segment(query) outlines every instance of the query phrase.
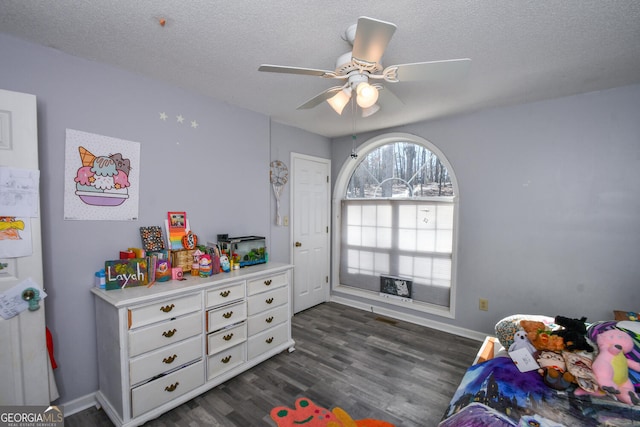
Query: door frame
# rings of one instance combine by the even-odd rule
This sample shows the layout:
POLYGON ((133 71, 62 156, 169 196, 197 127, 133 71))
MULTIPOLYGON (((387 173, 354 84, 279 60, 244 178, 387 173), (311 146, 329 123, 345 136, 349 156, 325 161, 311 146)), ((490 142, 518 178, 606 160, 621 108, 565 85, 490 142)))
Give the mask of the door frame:
MULTIPOLYGON (((289 240, 290 262, 294 266, 292 275, 293 277, 291 288, 293 298, 295 294, 295 280, 294 245, 295 240, 294 231, 294 226, 296 218, 295 205, 295 181, 297 178, 295 175, 295 159, 302 159, 323 163, 327 166, 328 186, 326 205, 327 209, 327 222, 328 230, 327 237, 326 256, 327 273, 328 281, 325 287, 325 294, 324 302, 330 301, 330 296, 332 277, 331 255, 332 249, 331 245, 332 233, 331 201, 332 191, 331 159, 298 153, 292 151, 290 154, 290 163, 291 169, 290 173, 291 183, 289 191, 290 209, 289 240)), ((294 315, 294 302, 292 298, 291 307, 291 311, 294 315)))
MULTIPOLYGON (((11 361, 3 360, 4 368, 1 377, 12 383, 3 385, 4 389, 0 396, 0 405, 49 405, 51 401, 59 398, 57 388, 53 387, 53 374, 46 344, 45 298, 39 302, 40 308, 34 311, 26 310, 9 319, 0 319, 3 337, 9 337, 10 343, 3 343, 3 357, 12 357, 11 361)), ((10 107, 10 112, 3 112, 9 124, 10 131, 0 150, 7 153, 0 158, 0 165, 40 171, 38 151, 38 125, 37 97, 32 94, 0 89, 3 105, 10 107)), ((31 278, 39 290, 46 289, 43 270, 42 237, 41 219, 42 213, 39 192, 38 197, 38 216, 25 218, 31 229, 32 255, 9 258, 9 274, 5 277, 0 278, 0 290, 4 291, 22 283, 26 278, 31 278)))

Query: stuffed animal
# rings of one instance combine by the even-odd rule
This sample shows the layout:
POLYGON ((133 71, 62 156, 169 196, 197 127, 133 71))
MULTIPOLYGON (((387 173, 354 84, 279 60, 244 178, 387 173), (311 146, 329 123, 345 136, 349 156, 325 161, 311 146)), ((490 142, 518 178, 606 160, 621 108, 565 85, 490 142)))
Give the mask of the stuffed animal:
POLYGON ((540 367, 538 371, 542 376, 545 384, 550 387, 557 390, 565 390, 571 386, 571 384, 576 382, 575 377, 567 370, 565 360, 562 354, 549 351, 542 351, 536 360, 540 367))
POLYGON ((517 331, 514 335, 514 343, 509 347, 508 351, 511 352, 524 348, 526 348, 532 356, 537 350, 531 343, 528 338, 526 331, 517 331))
POLYGON ((632 351, 634 344, 632 338, 626 333, 617 329, 612 329, 600 333, 597 337, 597 343, 599 352, 593 363, 592 368, 600 389, 612 395, 621 402, 636 405, 640 404, 640 399, 634 390, 634 386, 629 379, 629 368, 640 372, 640 363, 626 358, 625 354, 632 351))
POLYGON ((573 319, 562 316, 555 316, 555 323, 560 326, 563 328, 552 332, 552 335, 556 335, 562 337, 566 350, 572 351, 581 350, 589 352, 593 352, 593 347, 588 342, 586 338, 586 333, 587 331, 585 322, 587 318, 583 317, 580 319, 573 319))
POLYGON ((521 320, 520 325, 527 333, 529 340, 536 349, 540 351, 548 350, 549 351, 562 351, 565 347, 562 337, 550 334, 552 331, 548 329, 544 323, 539 321, 521 320))
POLYGON ((593 355, 580 352, 563 351, 562 354, 566 364, 567 369, 573 376, 579 388, 575 392, 576 395, 591 394, 598 392, 598 388, 597 381, 592 370, 593 359, 593 355))

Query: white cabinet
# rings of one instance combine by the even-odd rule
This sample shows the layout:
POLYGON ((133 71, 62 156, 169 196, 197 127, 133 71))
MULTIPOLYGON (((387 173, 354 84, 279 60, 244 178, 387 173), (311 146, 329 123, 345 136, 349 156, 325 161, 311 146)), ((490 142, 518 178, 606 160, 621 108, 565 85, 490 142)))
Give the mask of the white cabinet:
POLYGON ((208 306, 213 308, 207 311, 207 349, 208 361, 207 378, 212 379, 242 364, 247 360, 246 353, 247 326, 246 283, 242 282, 224 288, 220 290, 208 291, 207 296, 208 306), (236 296, 243 296, 239 301, 227 303, 228 299, 232 297, 235 292, 236 296))
POLYGON ((202 332, 202 313, 199 311, 182 316, 177 317, 145 327, 129 330, 128 337, 129 344, 128 347, 130 357, 138 355, 154 349, 163 347, 167 345, 181 341, 192 336, 199 336, 202 332))
POLYGON ((135 426, 140 425, 216 386, 263 361, 285 350, 293 351, 294 342, 291 336, 291 264, 269 263, 215 275, 208 278, 190 277, 186 280, 158 283, 152 286, 109 291, 92 289, 95 298, 98 350, 99 379, 100 387, 95 397, 116 426, 135 426))
POLYGON ((223 328, 246 320, 246 301, 244 300, 215 309, 209 310, 207 313, 207 332, 213 332, 223 328))
POLYGON ((201 338, 197 336, 187 340, 163 347, 157 350, 149 352, 137 357, 130 358, 129 366, 130 378, 130 385, 133 386, 144 381, 157 376, 174 368, 196 361, 201 358, 201 338))
POLYGON ((290 289, 286 274, 274 274, 248 282, 248 309, 249 321, 248 358, 252 359, 280 346, 287 341, 289 325, 289 301, 290 289), (281 315, 283 309, 286 313, 285 317, 281 315))

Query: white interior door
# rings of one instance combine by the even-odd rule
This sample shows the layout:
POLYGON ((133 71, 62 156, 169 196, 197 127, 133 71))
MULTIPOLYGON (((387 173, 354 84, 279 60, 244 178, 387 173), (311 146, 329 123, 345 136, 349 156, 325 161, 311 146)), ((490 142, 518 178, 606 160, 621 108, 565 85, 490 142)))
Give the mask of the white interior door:
MULTIPOLYGON (((25 310, 16 316, 6 320, 0 317, 0 388, 0 405, 46 405, 50 404, 49 393, 49 371, 50 367, 46 344, 44 303, 40 300, 40 309, 33 311, 25 310)), ((37 116, 36 109, 36 97, 32 95, 0 90, 0 166, 38 170, 37 116)), ((43 279, 40 216, 33 218, 22 218, 30 224, 33 251, 31 256, 0 259, 3 267, 0 271, 0 292, 4 292, 29 277, 42 289, 43 279)), ((0 216, 5 216, 0 205, 0 216)))
POLYGON ((292 212, 294 280, 293 290, 294 314, 328 300, 329 294, 329 240, 330 232, 329 228, 330 198, 330 160, 293 153, 291 157, 292 171, 292 212))

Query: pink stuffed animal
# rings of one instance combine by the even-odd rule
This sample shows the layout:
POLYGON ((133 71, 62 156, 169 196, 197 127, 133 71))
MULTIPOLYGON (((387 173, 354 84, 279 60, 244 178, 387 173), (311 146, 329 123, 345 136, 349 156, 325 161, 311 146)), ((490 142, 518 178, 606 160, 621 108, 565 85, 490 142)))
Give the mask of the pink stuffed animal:
POLYGON ((640 399, 634 390, 634 386, 629 379, 628 374, 629 368, 640 372, 640 363, 626 358, 625 354, 633 350, 634 343, 631 337, 626 333, 617 329, 612 329, 600 333, 597 337, 597 343, 599 350, 598 354, 592 365, 592 370, 597 380, 599 387, 604 391, 615 396, 619 400, 626 403, 636 405, 640 404, 640 399))

